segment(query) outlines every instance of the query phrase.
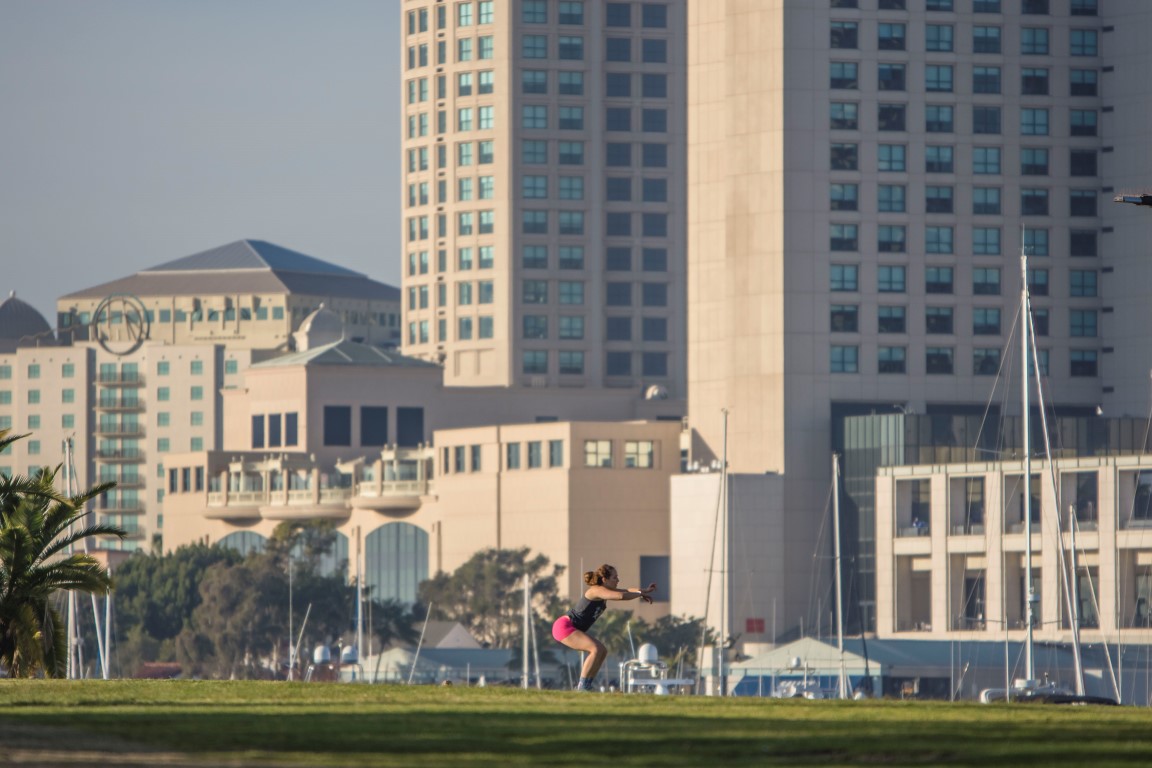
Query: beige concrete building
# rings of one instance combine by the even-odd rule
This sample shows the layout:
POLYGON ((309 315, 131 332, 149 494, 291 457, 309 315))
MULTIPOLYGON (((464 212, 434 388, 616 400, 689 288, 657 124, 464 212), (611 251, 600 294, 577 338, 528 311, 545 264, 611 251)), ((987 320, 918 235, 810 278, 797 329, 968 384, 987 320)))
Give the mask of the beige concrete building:
MULTIPOLYGON (((308 322, 310 341, 300 341, 301 351, 252 366, 224 400, 226 431, 221 449, 166 456, 165 549, 204 540, 246 550, 260 546, 280 522, 325 518, 338 524, 337 558, 360 562, 376 595, 412 601, 418 584, 441 570, 451 571, 481 549, 526 547, 568 567, 567 590, 576 595, 582 570, 610 561, 632 580, 655 580, 669 588, 669 476, 680 471, 680 421, 573 421, 586 404, 572 401, 554 422, 517 423, 533 407, 530 401, 503 388, 493 391, 442 387, 440 367, 345 340, 323 338, 322 312, 308 322)), ((667 613, 668 591, 659 606, 643 609, 650 617, 667 613)))
MULTIPOLYGON (((1020 462, 895 467, 882 470, 876 481, 878 636, 948 640, 1008 638, 1023 641, 1026 624, 1026 547, 1023 511, 1023 468, 1020 462)), ((1034 637, 1041 642, 1069 643, 1072 639, 1069 599, 1075 604, 1084 643, 1152 644, 1152 458, 1145 456, 1041 460, 1032 464, 1032 570, 1038 602, 1034 637), (1066 588, 1062 573, 1072 573, 1074 563, 1077 579, 1066 588)))
POLYGON ((685 209, 685 14, 684 3, 519 2, 404 0, 403 11, 405 262, 404 349, 407 354, 444 363, 446 385, 601 391, 601 397, 635 398, 650 388, 680 404, 685 397, 684 258, 685 209))
POLYGON ((38 325, 13 304, 0 314, 0 334, 11 339, 0 348, 0 425, 34 433, 0 458, 0 473, 24 473, 44 465, 55 466, 64 461, 63 440, 73 438, 77 484, 82 487, 113 479, 119 485, 95 504, 101 518, 125 528, 130 536, 116 547, 149 549, 163 530, 164 456, 171 452, 214 450, 221 445, 225 428, 222 406, 225 393, 239 384, 241 372, 256 361, 293 349, 292 334, 308 314, 325 305, 348 327, 347 335, 374 346, 394 346, 399 336, 398 290, 336 265, 262 241, 241 241, 172 261, 121 279, 70 294, 58 300, 58 340, 42 317, 38 325))
MULTIPOLYGON (((1148 184, 1150 162, 1143 147, 1149 97, 1142 41, 1152 27, 1152 8, 1133 0, 914 0, 781 0, 758 3, 713 0, 688 3, 688 221, 689 411, 694 461, 706 467, 726 450, 734 482, 779 484, 730 512, 732 536, 746 536, 756 520, 788 537, 781 569, 765 568, 755 587, 729 589, 730 632, 762 623, 766 601, 778 606, 780 628, 813 623, 812 558, 827 559, 827 538, 818 538, 831 487, 830 455, 841 449, 842 420, 850 414, 912 412, 945 415, 983 412, 1001 363, 1009 362, 1021 280, 1016 254, 1027 249, 1040 363, 1051 403, 1064 414, 1145 414, 1148 395, 1149 261, 1142 256, 1149 222, 1139 209, 1111 204, 1112 191, 1148 184)), ((874 626, 877 531, 870 510, 848 508, 847 544, 863 626, 874 626)), ((693 497, 692 485, 714 479, 674 478, 674 499, 693 497)), ((714 504, 681 514, 711 519, 714 504)))

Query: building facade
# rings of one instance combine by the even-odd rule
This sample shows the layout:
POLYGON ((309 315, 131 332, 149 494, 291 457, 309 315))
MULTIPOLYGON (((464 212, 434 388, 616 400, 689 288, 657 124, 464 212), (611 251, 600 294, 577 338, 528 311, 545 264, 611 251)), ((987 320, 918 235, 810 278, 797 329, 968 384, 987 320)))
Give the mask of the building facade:
MULTIPOLYGON (((983 413, 1002 365, 1010 365, 1022 277, 1017 254, 1027 251, 1038 355, 1050 402, 1064 414, 1143 414, 1147 407, 1147 375, 1152 359, 1146 343, 1148 266, 1142 257, 1143 211, 1110 204, 1114 176, 1135 187, 1150 163, 1136 138, 1149 102, 1139 38, 1152 26, 1152 10, 1139 2, 1080 0, 841 0, 752 4, 720 1, 688 3, 689 97, 689 420, 693 435, 693 462, 705 467, 726 452, 730 473, 776 477, 782 508, 729 510, 734 519, 781 519, 793 545, 783 552, 785 578, 762 577, 754 594, 775 596, 783 627, 811 621, 810 560, 828 555, 819 530, 832 486, 831 453, 842 450, 843 419, 854 414, 911 412, 950 415, 983 413)), ((859 623, 874 627, 877 530, 869 514, 849 520, 846 545, 860 599, 859 623)), ((729 632, 766 617, 749 614, 745 591, 733 590, 729 632)), ((714 482, 686 476, 673 483, 714 482)))
POLYGON ((683 2, 607 3, 593 2, 405 0, 403 4, 404 158, 404 349, 407 354, 444 363, 446 385, 601 390, 604 397, 634 397, 650 388, 682 404, 685 394, 685 8, 683 2))
POLYGON ((0 456, 0 473, 24 473, 65 462, 64 440, 72 440, 76 486, 86 488, 99 482, 116 481, 117 486, 94 503, 101 520, 125 528, 129 538, 107 544, 128 549, 150 549, 163 531, 166 453, 219 449, 225 429, 222 404, 227 392, 239 385, 241 373, 256 361, 291 350, 294 330, 321 305, 347 324, 347 334, 373 346, 395 346, 399 335, 399 291, 363 275, 265 241, 241 241, 172 261, 121 279, 70 294, 58 300, 58 335, 30 337, 21 323, 23 341, 0 353, 0 425, 33 433, 0 456))

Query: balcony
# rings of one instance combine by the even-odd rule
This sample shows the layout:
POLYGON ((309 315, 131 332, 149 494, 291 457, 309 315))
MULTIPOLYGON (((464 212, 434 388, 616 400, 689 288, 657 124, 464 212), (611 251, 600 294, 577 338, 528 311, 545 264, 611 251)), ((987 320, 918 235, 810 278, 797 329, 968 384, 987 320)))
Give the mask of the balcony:
POLYGON ((139 387, 144 385, 144 375, 138 372, 122 372, 118 373, 99 373, 97 380, 101 386, 112 387, 139 387))
POLYGON ((140 437, 144 435, 144 429, 142 425, 138 424, 124 424, 98 423, 94 431, 96 435, 107 437, 140 437))
POLYGON ((145 510, 143 502, 139 501, 130 502, 126 501, 108 501, 96 511, 103 515, 126 514, 143 514, 145 510))
POLYGON ((120 489, 138 489, 144 487, 145 483, 143 477, 136 475, 130 475, 128 476, 102 476, 98 479, 100 483, 115 482, 120 489))
POLYGON ((145 406, 144 402, 139 399, 129 399, 129 400, 114 398, 100 397, 96 404, 96 410, 108 412, 140 412, 144 410, 145 406))
POLYGON ((366 509, 384 514, 409 513, 419 508, 422 502, 422 497, 428 495, 428 481, 412 479, 375 482, 371 480, 355 484, 355 493, 351 500, 351 506, 358 509, 366 509))
POLYGON ((101 462, 112 463, 140 462, 145 459, 144 451, 139 449, 121 449, 117 450, 97 450, 94 457, 101 462))

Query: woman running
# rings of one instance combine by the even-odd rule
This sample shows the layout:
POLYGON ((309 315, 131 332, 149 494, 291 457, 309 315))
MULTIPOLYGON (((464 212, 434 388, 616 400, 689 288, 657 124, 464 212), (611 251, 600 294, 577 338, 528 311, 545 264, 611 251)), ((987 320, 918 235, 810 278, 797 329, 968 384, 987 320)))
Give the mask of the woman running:
POLYGON ((605 646, 587 633, 606 608, 608 600, 631 600, 639 598, 647 603, 652 603, 651 593, 658 587, 654 582, 646 588, 635 587, 624 590, 618 588, 619 578, 614 566, 604 564, 595 571, 586 572, 583 578, 588 587, 574 608, 554 622, 552 630, 554 639, 570 648, 587 653, 576 690, 585 691, 595 690, 592 682, 606 657, 607 653, 605 646))

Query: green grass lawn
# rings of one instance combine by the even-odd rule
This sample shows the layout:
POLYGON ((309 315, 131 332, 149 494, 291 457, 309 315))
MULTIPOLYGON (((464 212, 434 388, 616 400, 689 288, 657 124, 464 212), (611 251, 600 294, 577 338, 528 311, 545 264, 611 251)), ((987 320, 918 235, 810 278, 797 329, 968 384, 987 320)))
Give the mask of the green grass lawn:
POLYGON ((126 765, 433 766, 626 766, 923 765, 990 766, 1050 765, 1141 766, 1152 763, 1152 710, 1136 708, 957 704, 913 702, 825 702, 524 691, 503 688, 423 687, 246 682, 142 681, 5 681, 0 681, 0 764, 121 766, 126 765))

